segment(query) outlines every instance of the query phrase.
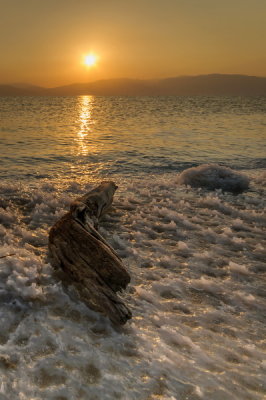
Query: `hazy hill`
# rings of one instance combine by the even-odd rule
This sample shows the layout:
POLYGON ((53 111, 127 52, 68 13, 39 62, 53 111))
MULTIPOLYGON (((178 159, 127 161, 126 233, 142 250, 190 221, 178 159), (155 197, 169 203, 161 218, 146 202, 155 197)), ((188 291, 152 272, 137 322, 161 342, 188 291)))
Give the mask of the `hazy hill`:
POLYGON ((266 95, 266 77, 261 77, 238 75, 233 75, 211 74, 213 75, 189 76, 165 79, 158 82, 158 93, 163 93, 167 92, 167 94, 172 95, 176 94, 181 95, 266 95))
POLYGON ((210 74, 212 75, 186 76, 155 80, 116 79, 102 80, 89 83, 68 85, 48 89, 30 85, 0 85, 0 96, 39 95, 67 96, 84 95, 119 95, 123 96, 152 95, 238 95, 266 95, 266 77, 261 77, 237 75, 210 74))
POLYGON ((24 85, 22 84, 18 86, 16 84, 12 85, 1 85, 0 83, 0 96, 34 96, 38 95, 42 96, 47 94, 47 89, 41 87, 30 85, 24 85))
POLYGON ((154 94, 151 92, 152 88, 152 81, 146 80, 124 79, 111 79, 109 80, 99 80, 94 82, 83 84, 75 84, 67 86, 59 87, 50 89, 50 93, 53 94, 60 95, 65 94, 69 95, 70 93, 76 95, 84 94, 105 95, 127 95, 131 96, 138 95, 145 95, 154 94))

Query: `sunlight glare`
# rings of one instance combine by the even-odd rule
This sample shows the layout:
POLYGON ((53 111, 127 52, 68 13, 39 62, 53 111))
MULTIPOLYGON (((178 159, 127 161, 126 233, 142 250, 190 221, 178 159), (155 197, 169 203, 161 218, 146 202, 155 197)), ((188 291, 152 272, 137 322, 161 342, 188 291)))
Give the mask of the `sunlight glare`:
POLYGON ((79 108, 80 106, 79 117, 79 125, 80 125, 77 138, 77 141, 79 146, 79 150, 78 154, 82 155, 86 155, 89 153, 89 149, 88 142, 86 138, 91 129, 90 126, 93 122, 91 118, 91 113, 93 101, 93 97, 91 96, 82 96, 81 98, 80 96, 80 101, 79 108))
POLYGON ((97 60, 97 56, 94 54, 90 54, 86 55, 84 59, 84 63, 85 65, 91 67, 89 66, 94 66, 96 64, 97 60))

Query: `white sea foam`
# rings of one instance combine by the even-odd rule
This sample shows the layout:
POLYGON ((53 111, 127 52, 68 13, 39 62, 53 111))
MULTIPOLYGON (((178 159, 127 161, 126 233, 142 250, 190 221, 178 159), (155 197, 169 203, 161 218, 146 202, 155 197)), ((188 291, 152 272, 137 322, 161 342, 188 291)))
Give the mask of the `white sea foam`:
POLYGON ((133 312, 133 319, 120 330, 115 330, 105 318, 90 310, 79 301, 74 288, 64 286, 47 261, 47 236, 50 226, 68 210, 70 201, 84 191, 85 182, 67 182, 64 187, 52 182, 40 182, 36 187, 1 184, 0 233, 1 244, 0 257, 0 362, 1 376, 0 397, 16 400, 41 399, 53 400, 66 399, 107 400, 111 399, 140 400, 208 399, 213 400, 262 400, 265 395, 265 355, 263 347, 265 336, 265 289, 262 281, 266 270, 265 221, 263 210, 265 199, 261 190, 259 176, 253 180, 253 192, 238 196, 218 191, 212 193, 177 185, 172 175, 166 175, 161 177, 136 179, 128 184, 120 181, 112 212, 103 219, 100 231, 119 253, 130 271, 133 280, 123 296, 133 312))

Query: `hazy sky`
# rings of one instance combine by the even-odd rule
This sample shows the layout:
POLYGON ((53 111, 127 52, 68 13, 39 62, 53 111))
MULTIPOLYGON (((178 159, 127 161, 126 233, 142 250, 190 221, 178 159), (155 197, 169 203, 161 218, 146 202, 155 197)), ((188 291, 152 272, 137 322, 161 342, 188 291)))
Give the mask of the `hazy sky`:
POLYGON ((266 0, 74 0, 0 0, 0 83, 25 82, 47 86, 51 86, 118 77, 151 78, 212 73, 235 73, 266 76, 266 0), (97 65, 89 68, 82 63, 84 55, 93 51, 98 57, 97 65))

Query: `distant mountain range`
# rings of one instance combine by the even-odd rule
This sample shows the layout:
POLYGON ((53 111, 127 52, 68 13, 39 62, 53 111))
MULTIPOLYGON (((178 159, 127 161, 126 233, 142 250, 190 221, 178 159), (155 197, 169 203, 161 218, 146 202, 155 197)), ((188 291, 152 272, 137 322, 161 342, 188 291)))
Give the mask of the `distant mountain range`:
POLYGON ((226 95, 235 95, 239 96, 250 95, 261 95, 266 96, 266 77, 261 77, 240 75, 210 74, 212 75, 184 76, 153 80, 121 79, 98 80, 90 83, 80 83, 51 88, 46 88, 25 84, 0 85, 0 96, 67 96, 90 95, 125 96, 170 95, 190 96, 195 95, 217 96, 226 95))

